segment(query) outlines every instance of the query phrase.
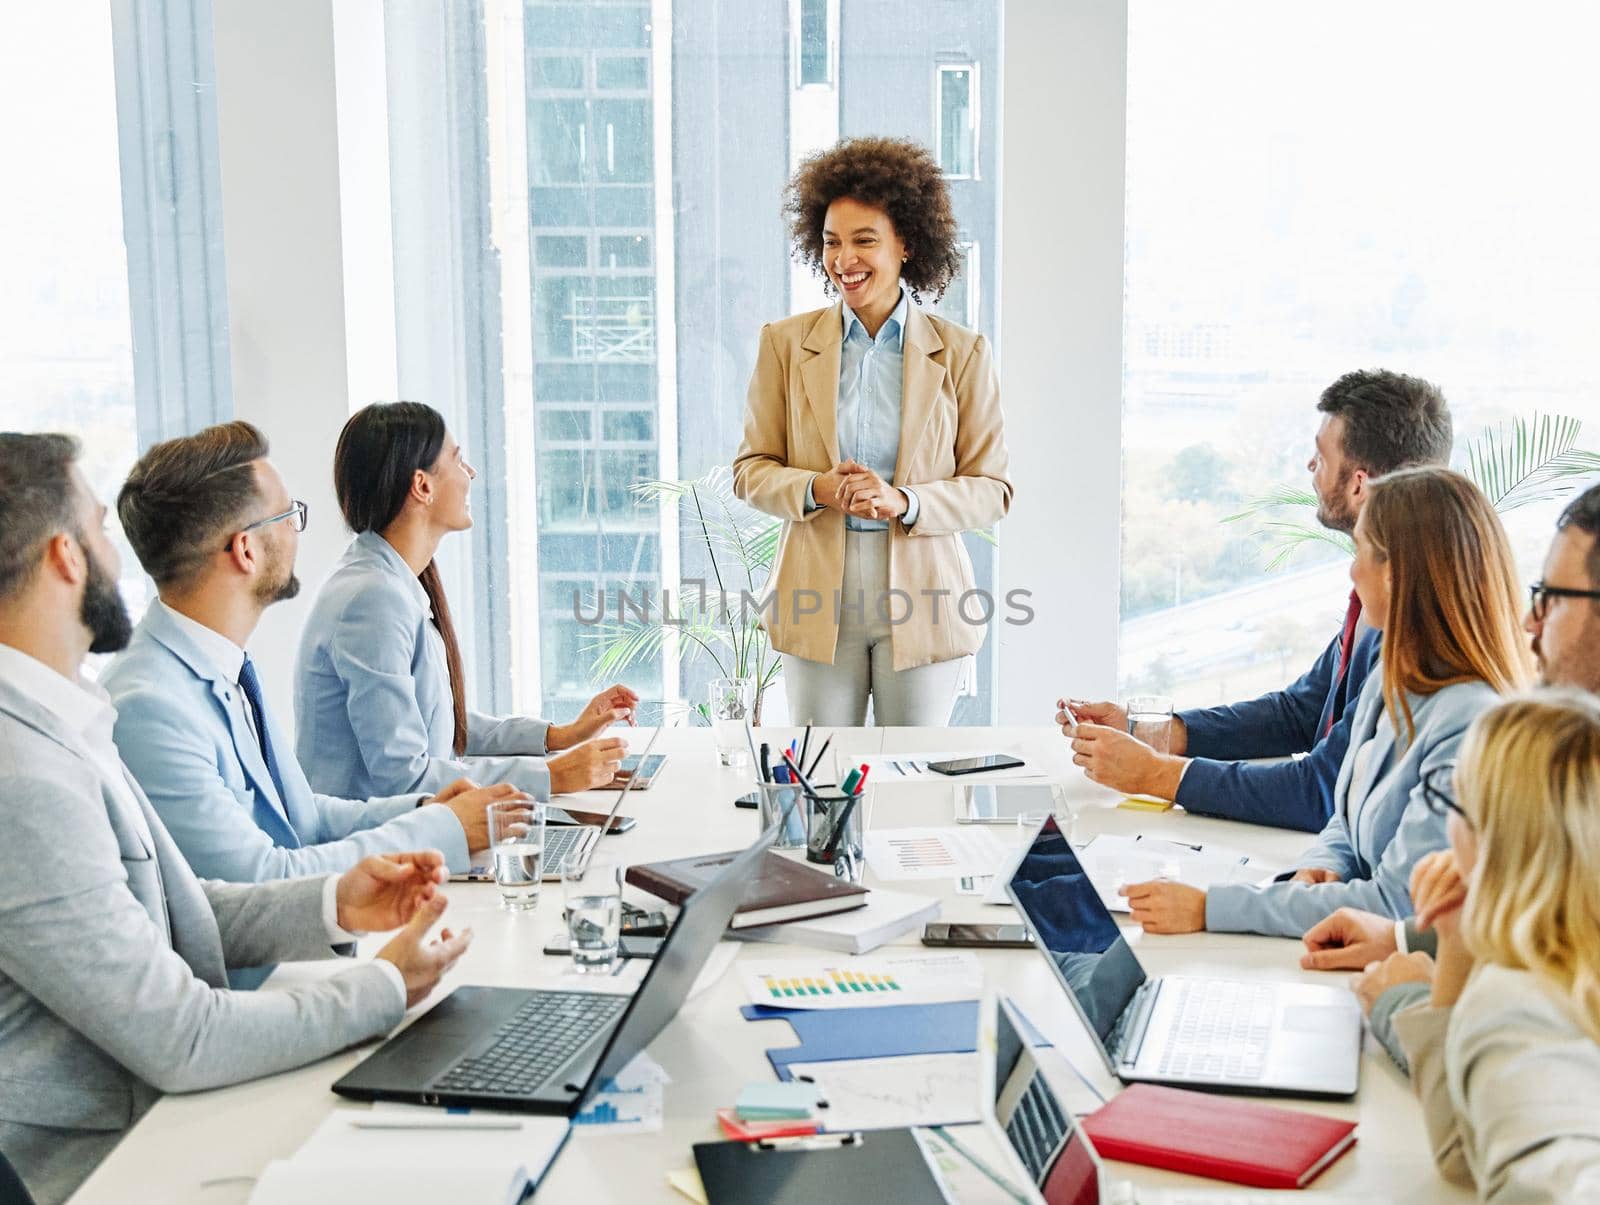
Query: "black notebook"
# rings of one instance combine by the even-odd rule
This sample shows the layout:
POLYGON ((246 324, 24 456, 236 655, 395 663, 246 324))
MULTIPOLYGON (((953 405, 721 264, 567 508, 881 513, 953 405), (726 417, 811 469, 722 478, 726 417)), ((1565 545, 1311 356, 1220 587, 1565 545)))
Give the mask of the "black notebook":
POLYGON ((829 1201, 849 1202, 896 1201, 935 1202, 947 1199, 919 1143, 909 1128, 744 1143, 735 1141, 694 1144, 695 1161, 710 1205, 809 1205, 829 1201))

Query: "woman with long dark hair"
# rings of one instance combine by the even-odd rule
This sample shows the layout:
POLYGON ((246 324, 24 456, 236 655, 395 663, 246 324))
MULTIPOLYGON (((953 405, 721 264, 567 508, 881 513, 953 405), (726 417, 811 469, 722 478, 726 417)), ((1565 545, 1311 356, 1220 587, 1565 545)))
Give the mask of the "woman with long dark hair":
POLYGON ((469 494, 475 474, 438 411, 418 402, 372 403, 349 418, 335 451, 335 488, 344 519, 356 537, 319 592, 302 634, 296 670, 297 753, 312 786, 318 792, 353 797, 436 789, 460 777, 513 784, 541 797, 607 785, 620 767, 626 744, 617 738, 591 739, 616 720, 633 721, 638 696, 619 684, 595 696, 570 726, 524 717, 491 718, 468 708, 465 673, 451 612, 433 556, 445 536, 472 527, 469 494))

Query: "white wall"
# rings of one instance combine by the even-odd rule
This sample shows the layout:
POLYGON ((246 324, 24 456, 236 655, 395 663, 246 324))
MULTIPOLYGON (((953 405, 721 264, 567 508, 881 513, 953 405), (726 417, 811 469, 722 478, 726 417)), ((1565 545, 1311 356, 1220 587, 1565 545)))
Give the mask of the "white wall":
POLYGON ((1036 617, 1027 627, 1000 625, 1000 722, 1020 725, 1047 722, 1060 693, 1112 697, 1116 691, 1121 493, 1122 340, 1127 0, 1008 0, 1004 18, 1000 264, 1001 385, 1016 493, 1011 513, 998 528, 1000 590, 1030 589, 1036 617))
POLYGON ((335 99, 333 0, 216 0, 215 25, 220 164, 235 415, 263 428, 292 495, 308 502, 311 522, 300 540, 301 599, 272 607, 251 645, 275 713, 286 720, 291 714, 294 652, 309 599, 347 541, 332 488, 332 452, 349 408, 341 230, 340 177, 335 99))

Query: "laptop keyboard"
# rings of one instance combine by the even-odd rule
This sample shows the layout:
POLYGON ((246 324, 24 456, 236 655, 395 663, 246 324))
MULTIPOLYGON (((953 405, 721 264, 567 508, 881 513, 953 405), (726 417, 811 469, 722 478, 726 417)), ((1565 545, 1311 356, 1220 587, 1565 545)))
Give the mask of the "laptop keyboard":
POLYGON ((543 864, 547 875, 552 872, 559 878, 559 872, 569 854, 578 847, 586 828, 579 826, 550 826, 546 825, 543 864))
POLYGON ((1265 1073, 1273 1020, 1275 992, 1271 985, 1225 980, 1184 980, 1180 981, 1174 1026, 1168 1037, 1158 1071, 1163 1077, 1247 1081, 1259 1080, 1265 1073))
POLYGON ((497 1031, 490 1046, 455 1063, 429 1086, 434 1091, 530 1096, 546 1084, 550 1076, 605 1027, 617 1019, 627 1005, 629 997, 596 993, 536 991, 497 1031))

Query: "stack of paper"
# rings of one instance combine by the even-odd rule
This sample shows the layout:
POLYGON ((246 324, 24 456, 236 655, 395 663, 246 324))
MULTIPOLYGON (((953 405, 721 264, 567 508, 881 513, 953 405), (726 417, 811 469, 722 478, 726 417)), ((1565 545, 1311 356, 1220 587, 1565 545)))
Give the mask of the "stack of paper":
POLYGON ((1124 885, 1156 879, 1169 879, 1202 889, 1226 883, 1258 883, 1273 877, 1279 869, 1256 861, 1239 850, 1220 845, 1187 843, 1161 838, 1100 834, 1078 853, 1079 859, 1108 909, 1123 912, 1130 911, 1126 899, 1117 892, 1124 885))
POLYGON ((272 1162, 262 1173, 250 1198, 252 1205, 342 1205, 358 1200, 382 1200, 388 1205, 431 1204, 442 1199, 517 1202, 530 1182, 538 1182, 569 1134, 567 1119, 474 1112, 469 1115, 402 1105, 384 1105, 366 1109, 336 1109, 290 1159, 272 1162))

